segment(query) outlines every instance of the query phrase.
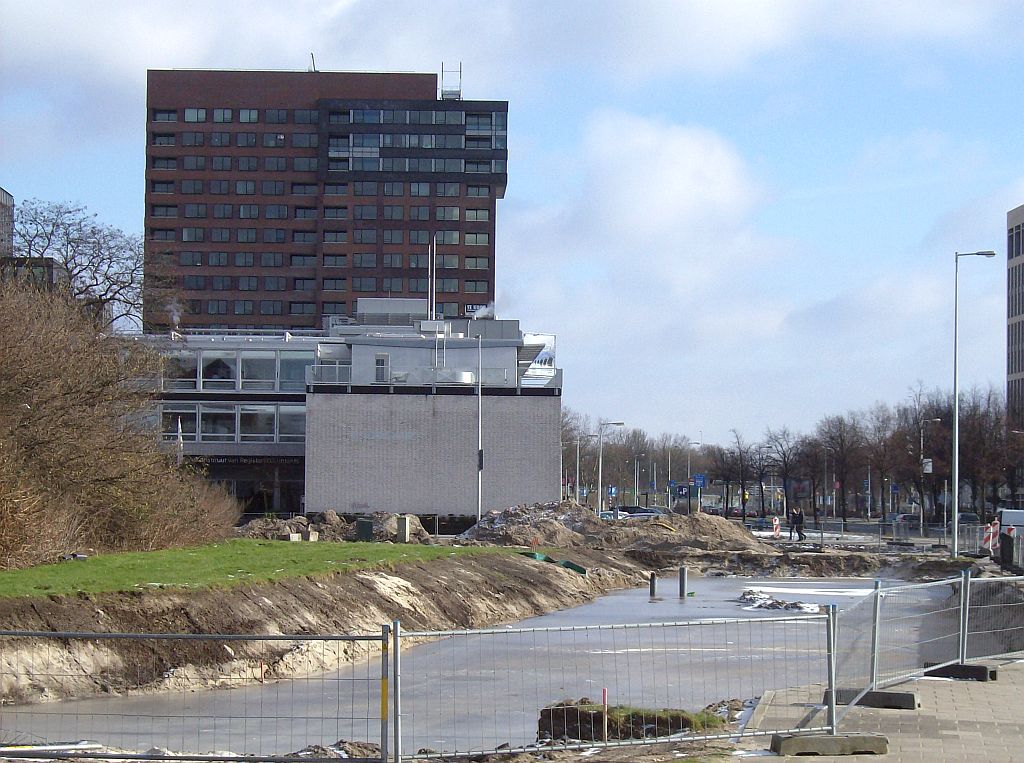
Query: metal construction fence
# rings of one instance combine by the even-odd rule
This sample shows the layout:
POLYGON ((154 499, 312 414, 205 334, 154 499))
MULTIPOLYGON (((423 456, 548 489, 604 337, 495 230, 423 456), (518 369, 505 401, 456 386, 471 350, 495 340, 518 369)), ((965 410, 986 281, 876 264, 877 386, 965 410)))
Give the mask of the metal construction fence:
POLYGON ((864 694, 920 676, 933 667, 1024 653, 1024 577, 972 578, 967 575, 929 583, 887 586, 877 581, 874 590, 845 607, 827 606, 824 613, 609 625, 404 632, 398 622, 382 626, 380 633, 332 636, 69 633, 0 631, 0 744, 28 745, 16 751, 17 758, 52 757, 54 752, 29 747, 69 739, 94 740, 97 746, 61 750, 60 757, 160 760, 225 760, 238 755, 265 761, 316 761, 338 756, 367 761, 474 756, 488 753, 643 744, 668 741, 726 739, 780 733, 835 733, 864 694))
MULTIPOLYGON (((178 757, 167 750, 204 753, 217 759, 227 757, 227 751, 260 759, 280 757, 315 744, 326 748, 342 738, 374 741, 387 755, 387 713, 390 625, 377 634, 316 636, 300 635, 263 636, 241 635, 17 632, 0 630, 0 744, 27 747, 0 753, 0 757, 53 758, 54 752, 30 748, 70 740, 93 740, 117 754, 90 749, 61 752, 61 757, 164 759, 178 757), (70 694, 81 698, 50 701, 70 694)), ((381 760, 377 753, 366 760, 381 760)))

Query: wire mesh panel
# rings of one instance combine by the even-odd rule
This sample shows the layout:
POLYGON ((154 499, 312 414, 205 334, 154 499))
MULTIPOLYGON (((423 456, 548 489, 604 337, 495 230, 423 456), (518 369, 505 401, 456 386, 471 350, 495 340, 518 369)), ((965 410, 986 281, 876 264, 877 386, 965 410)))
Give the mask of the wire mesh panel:
POLYGON ((839 703, 844 706, 839 709, 839 719, 843 718, 862 696, 873 687, 874 675, 874 627, 876 608, 879 594, 877 590, 870 596, 864 597, 840 610, 837 620, 836 669, 837 697, 839 703))
POLYGON ((819 709, 826 682, 826 618, 820 614, 791 617, 711 620, 671 623, 408 633, 401 640, 401 749, 407 754, 452 755, 527 748, 539 744, 568 747, 651 743, 669 738, 711 738, 741 734, 735 725, 726 725, 714 711, 730 700, 734 709, 771 695, 775 725, 741 730, 751 734, 799 728, 824 728, 825 719, 819 714, 808 721, 808 706, 819 709))
POLYGON ((1001 578, 971 578, 969 586, 969 601, 967 625, 966 659, 1005 656, 1024 651, 1024 577, 1005 577, 1001 578))
MULTIPOLYGON (((158 758, 177 757, 167 751, 200 754, 221 751, 259 757, 288 757, 312 745, 332 747, 341 739, 365 743, 353 757, 380 760, 386 702, 382 702, 387 653, 380 648, 387 643, 385 630, 379 635, 314 637, 296 636, 161 635, 0 632, 0 726, 5 744, 37 745, 76 739, 92 740, 106 748, 158 758)), ((69 756, 91 757, 102 753, 73 753, 69 756)), ((307 761, 319 757, 315 751, 300 758, 307 761)))
POLYGON ((960 616, 960 578, 929 583, 885 588, 880 590, 877 661, 877 688, 905 680, 921 673, 928 666, 951 664, 958 660, 960 616))

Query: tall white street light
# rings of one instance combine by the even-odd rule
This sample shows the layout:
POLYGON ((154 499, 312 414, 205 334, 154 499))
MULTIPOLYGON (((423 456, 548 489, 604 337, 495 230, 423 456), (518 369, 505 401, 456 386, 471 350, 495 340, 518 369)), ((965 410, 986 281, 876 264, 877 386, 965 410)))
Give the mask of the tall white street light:
POLYGON ((579 503, 580 495, 579 496, 580 474, 580 444, 582 439, 592 439, 598 435, 592 434, 587 434, 585 435, 580 435, 576 437, 576 469, 574 493, 576 502, 579 503))
POLYGON ((960 492, 959 479, 959 394, 958 371, 958 280, 959 258, 970 256, 979 256, 989 258, 996 257, 996 252, 989 250, 955 254, 954 291, 954 337, 953 360, 953 442, 952 465, 952 483, 953 497, 952 520, 953 524, 952 535, 951 557, 955 559, 958 555, 959 497, 960 492))
MULTIPOLYGON (((692 492, 690 488, 691 470, 691 451, 694 446, 701 446, 703 443, 699 442, 688 442, 687 447, 687 513, 691 513, 691 494, 692 492)), ((700 506, 698 502, 698 514, 700 511, 700 506)))
POLYGON ((639 506, 638 494, 639 480, 639 468, 640 458, 646 455, 646 453, 640 453, 633 459, 634 463, 634 505, 639 506))
POLYGON ((603 461, 603 437, 605 428, 615 426, 624 426, 624 422, 598 422, 598 428, 599 450, 598 475, 598 483, 597 487, 599 492, 598 513, 604 511, 603 461))
POLYGON ((920 443, 919 452, 919 464, 921 476, 921 487, 920 520, 919 525, 920 537, 925 538, 925 512, 924 479, 925 469, 924 446, 924 438, 925 426, 928 424, 941 422, 941 418, 932 418, 930 419, 920 419, 919 424, 920 443))

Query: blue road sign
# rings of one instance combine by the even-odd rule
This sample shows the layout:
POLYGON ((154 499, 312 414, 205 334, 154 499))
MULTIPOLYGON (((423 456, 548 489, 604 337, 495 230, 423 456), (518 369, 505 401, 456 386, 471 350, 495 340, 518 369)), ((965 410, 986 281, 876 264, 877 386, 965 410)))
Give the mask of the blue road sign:
POLYGON ((698 473, 693 475, 693 481, 695 486, 701 488, 706 487, 706 475, 702 473, 698 473))
POLYGON ((898 484, 895 484, 891 485, 891 491, 894 495, 899 493, 899 486, 898 484))
POLYGON ((608 497, 616 497, 618 492, 617 486, 608 486, 608 497))
POLYGON ((668 485, 671 489, 672 488, 676 487, 678 481, 674 480, 670 480, 668 481, 668 485))
POLYGON ((649 483, 649 488, 654 489, 656 488, 656 484, 654 480, 651 480, 649 483))
POLYGON ((866 492, 870 487, 870 481, 866 479, 864 480, 863 481, 863 487, 866 492))
POLYGON ((686 497, 688 493, 688 487, 684 485, 677 485, 675 488, 677 497, 686 497))
POLYGON ((581 497, 586 497, 588 494, 588 489, 585 487, 581 487, 579 492, 581 497))

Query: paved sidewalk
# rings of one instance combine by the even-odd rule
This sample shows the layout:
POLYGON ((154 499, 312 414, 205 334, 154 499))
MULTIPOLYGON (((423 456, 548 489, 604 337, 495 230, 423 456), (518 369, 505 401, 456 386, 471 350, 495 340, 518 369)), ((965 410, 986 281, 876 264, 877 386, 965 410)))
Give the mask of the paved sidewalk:
POLYGON ((1024 759, 1024 663, 993 660, 986 663, 999 668, 997 682, 956 681, 945 679, 920 679, 892 688, 896 690, 916 691, 920 695, 921 707, 918 711, 882 710, 854 707, 840 726, 840 731, 881 733, 889 738, 889 754, 885 756, 865 755, 834 757, 799 758, 819 762, 852 763, 856 762, 893 763, 949 763, 974 760, 990 763, 1021 763, 1024 759))

